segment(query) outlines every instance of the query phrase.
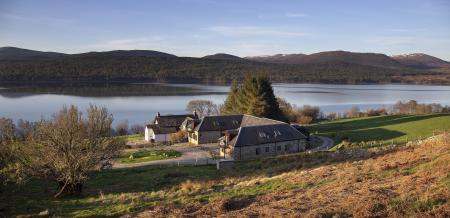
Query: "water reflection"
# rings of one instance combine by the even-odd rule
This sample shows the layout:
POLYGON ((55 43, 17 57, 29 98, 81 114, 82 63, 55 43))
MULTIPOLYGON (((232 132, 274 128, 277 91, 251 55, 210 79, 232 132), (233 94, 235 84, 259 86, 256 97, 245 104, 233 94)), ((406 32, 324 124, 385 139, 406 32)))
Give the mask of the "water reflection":
MULTIPOLYGON (((229 89, 228 85, 178 84, 134 83, 130 84, 60 84, 16 86, 0 87, 0 115, 17 119, 37 120, 44 116, 50 116, 63 105, 74 104, 84 110, 91 103, 107 107, 114 115, 116 121, 127 119, 132 123, 143 123, 151 121, 156 113, 168 114, 185 113, 186 104, 191 100, 198 99, 210 100, 218 104, 223 103, 229 89)), ((397 101, 414 99, 422 103, 440 103, 444 105, 450 105, 450 86, 395 85, 335 85, 313 84, 274 84, 275 94, 298 106, 306 104, 319 106, 325 112, 338 112, 347 110, 355 105, 363 109, 381 107, 388 107, 397 101)))

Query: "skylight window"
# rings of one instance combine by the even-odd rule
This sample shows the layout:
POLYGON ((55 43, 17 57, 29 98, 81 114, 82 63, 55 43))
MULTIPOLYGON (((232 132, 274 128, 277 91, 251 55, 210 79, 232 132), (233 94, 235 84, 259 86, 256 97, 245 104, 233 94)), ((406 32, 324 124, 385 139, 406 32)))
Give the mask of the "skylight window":
POLYGON ((260 138, 266 138, 267 136, 265 132, 260 132, 258 133, 260 138))

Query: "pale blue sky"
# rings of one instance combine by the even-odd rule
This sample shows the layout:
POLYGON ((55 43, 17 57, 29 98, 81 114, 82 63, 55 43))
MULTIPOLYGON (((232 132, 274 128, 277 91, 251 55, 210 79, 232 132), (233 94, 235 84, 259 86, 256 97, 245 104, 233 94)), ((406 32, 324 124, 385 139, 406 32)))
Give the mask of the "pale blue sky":
POLYGON ((330 50, 343 50, 359 52, 374 52, 385 53, 389 55, 422 52, 450 61, 450 0, 349 0, 331 1, 317 0, 313 1, 291 0, 151 0, 144 1, 82 0, 0 0, 0 46, 14 46, 40 50, 48 50, 71 53, 120 49, 146 49, 157 50, 183 56, 201 56, 214 53, 223 52, 243 56, 263 55, 282 53, 311 53, 330 50))

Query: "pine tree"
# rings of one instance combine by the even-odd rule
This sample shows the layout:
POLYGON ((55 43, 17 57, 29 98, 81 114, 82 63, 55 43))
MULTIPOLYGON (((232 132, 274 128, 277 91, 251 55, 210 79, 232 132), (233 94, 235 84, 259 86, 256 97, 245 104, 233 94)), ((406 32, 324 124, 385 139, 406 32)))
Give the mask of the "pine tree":
MULTIPOLYGON (((281 120, 285 120, 285 118, 280 110, 278 102, 275 96, 272 88, 271 83, 267 77, 261 76, 255 77, 246 77, 243 84, 240 89, 236 89, 232 88, 225 104, 225 108, 233 108, 232 114, 248 114, 260 117, 265 117, 273 119, 281 120)), ((230 110, 226 110, 227 112, 230 110)))
POLYGON ((233 80, 230 89, 230 91, 226 100, 225 100, 222 113, 227 115, 238 114, 240 113, 240 111, 237 106, 237 100, 239 93, 239 88, 238 84, 236 80, 233 80))

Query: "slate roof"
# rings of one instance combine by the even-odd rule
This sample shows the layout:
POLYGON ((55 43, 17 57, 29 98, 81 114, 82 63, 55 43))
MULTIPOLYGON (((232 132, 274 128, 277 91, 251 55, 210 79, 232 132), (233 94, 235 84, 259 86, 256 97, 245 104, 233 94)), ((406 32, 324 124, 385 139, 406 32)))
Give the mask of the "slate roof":
POLYGON ((310 132, 308 131, 306 127, 298 125, 299 124, 292 124, 292 125, 296 130, 300 132, 304 135, 308 137, 310 136, 310 132))
POLYGON ((179 130, 175 127, 162 127, 156 124, 151 124, 146 126, 147 128, 152 129, 155 134, 170 134, 175 133, 179 130))
POLYGON ((182 115, 174 115, 156 116, 154 120, 153 124, 156 124, 162 127, 174 127, 178 128, 183 122, 187 117, 193 118, 194 119, 198 119, 198 117, 193 114, 186 114, 182 115))
POLYGON ((285 123, 286 124, 259 125, 261 126, 247 126, 241 127, 238 136, 231 141, 231 145, 235 147, 240 147, 256 145, 278 142, 285 141, 291 141, 295 140, 306 139, 306 136, 305 136, 290 125, 285 123))
POLYGON ((203 117, 199 125, 196 126, 195 130, 200 132, 205 131, 221 131, 239 128, 243 117, 245 115, 225 115, 221 116, 207 116, 203 117))
POLYGON ((207 116, 202 119, 199 125, 196 126, 195 130, 200 132, 205 131, 220 131, 236 129, 240 127, 247 126, 263 125, 276 124, 286 124, 283 122, 265 118, 261 118, 249 115, 224 115, 222 116, 207 116))

